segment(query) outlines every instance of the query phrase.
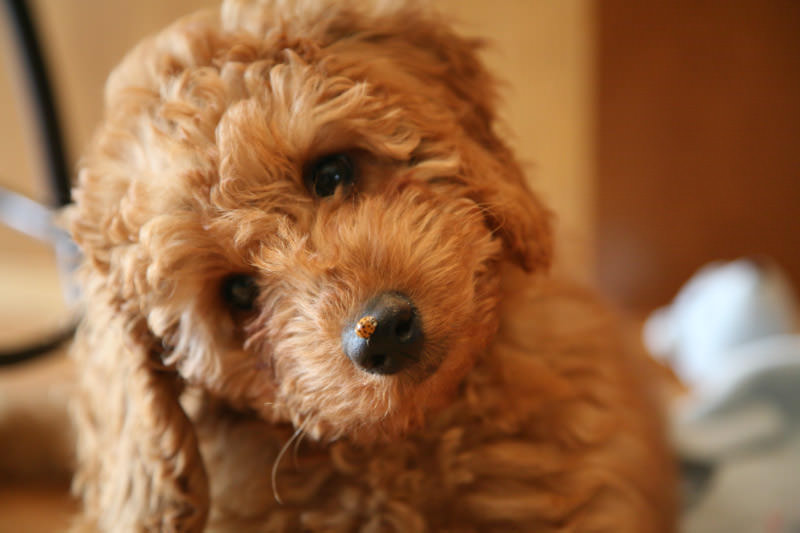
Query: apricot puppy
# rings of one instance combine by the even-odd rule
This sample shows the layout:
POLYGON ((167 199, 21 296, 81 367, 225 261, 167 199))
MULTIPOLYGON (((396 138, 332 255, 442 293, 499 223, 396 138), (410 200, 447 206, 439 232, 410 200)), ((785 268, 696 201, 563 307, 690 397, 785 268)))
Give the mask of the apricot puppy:
POLYGON ((73 352, 81 371, 81 393, 75 410, 80 434, 76 488, 85 503, 76 531, 363 531, 614 531, 669 531, 672 527, 672 468, 639 359, 625 351, 612 319, 584 292, 543 278, 552 254, 549 214, 528 188, 514 156, 494 132, 494 83, 474 54, 478 43, 456 36, 440 18, 417 7, 391 3, 230 0, 216 13, 202 13, 182 20, 135 48, 111 75, 105 92, 106 115, 82 166, 70 220, 73 234, 86 256, 81 272, 87 313, 73 352))

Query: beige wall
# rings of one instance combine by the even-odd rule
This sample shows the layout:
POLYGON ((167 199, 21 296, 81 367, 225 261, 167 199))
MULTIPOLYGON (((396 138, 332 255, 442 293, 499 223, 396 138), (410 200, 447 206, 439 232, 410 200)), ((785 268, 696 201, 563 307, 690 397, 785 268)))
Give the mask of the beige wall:
MULTIPOLYGON (((500 2, 481 0, 438 0, 433 3, 460 21, 459 26, 465 34, 487 37, 492 44, 485 56, 492 69, 506 82, 504 112, 507 133, 527 166, 535 188, 541 191, 558 214, 560 232, 569 236, 570 245, 562 249, 573 271, 581 275, 590 272, 587 230, 591 216, 590 120, 591 82, 591 2, 587 0, 504 0, 500 2)), ((58 88, 61 110, 66 124, 70 153, 76 158, 100 116, 102 84, 108 71, 138 39, 164 25, 181 14, 216 3, 209 0, 140 0, 133 2, 98 0, 38 0, 33 2, 38 14, 58 88)), ((11 118, 0 123, 0 184, 40 197, 42 192, 24 147, 24 136, 20 135, 19 91, 12 93, 8 64, 3 64, 0 73, 0 116, 11 118)), ((5 51, 8 47, 8 32, 3 28, 0 43, 5 51)))

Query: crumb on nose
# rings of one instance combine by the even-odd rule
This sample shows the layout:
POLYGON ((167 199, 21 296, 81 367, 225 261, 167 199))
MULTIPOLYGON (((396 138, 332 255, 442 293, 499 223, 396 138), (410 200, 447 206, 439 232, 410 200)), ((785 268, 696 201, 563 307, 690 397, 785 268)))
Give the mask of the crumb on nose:
POLYGON ((357 323, 354 329, 356 334, 361 338, 365 339, 369 339, 373 334, 378 326, 378 322, 376 318, 370 315, 361 318, 357 323))

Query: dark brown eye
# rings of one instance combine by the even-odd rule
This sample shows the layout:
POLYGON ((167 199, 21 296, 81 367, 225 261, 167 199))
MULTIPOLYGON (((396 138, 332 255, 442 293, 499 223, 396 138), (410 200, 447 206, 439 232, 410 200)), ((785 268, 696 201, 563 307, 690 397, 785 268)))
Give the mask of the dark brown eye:
POLYGON ((351 159, 345 154, 334 154, 322 158, 317 161, 311 166, 307 175, 307 181, 309 189, 318 197, 325 197, 333 195, 337 188, 341 186, 348 186, 352 184, 354 180, 354 171, 351 159))
POLYGON ((244 311, 250 311, 254 309, 255 302, 259 293, 259 289, 253 277, 246 274, 234 274, 223 279, 221 287, 222 298, 232 309, 244 311))

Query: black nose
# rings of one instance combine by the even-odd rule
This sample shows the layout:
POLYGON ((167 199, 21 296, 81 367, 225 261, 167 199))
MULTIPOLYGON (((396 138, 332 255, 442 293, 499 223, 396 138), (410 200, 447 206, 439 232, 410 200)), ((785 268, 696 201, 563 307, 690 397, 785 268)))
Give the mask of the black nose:
POLYGON ((396 292, 385 292, 375 297, 368 303, 363 312, 355 322, 346 326, 342 334, 342 343, 345 354, 358 366, 367 372, 386 375, 394 374, 419 361, 423 344, 423 336, 420 318, 412 302, 408 297, 396 292))

